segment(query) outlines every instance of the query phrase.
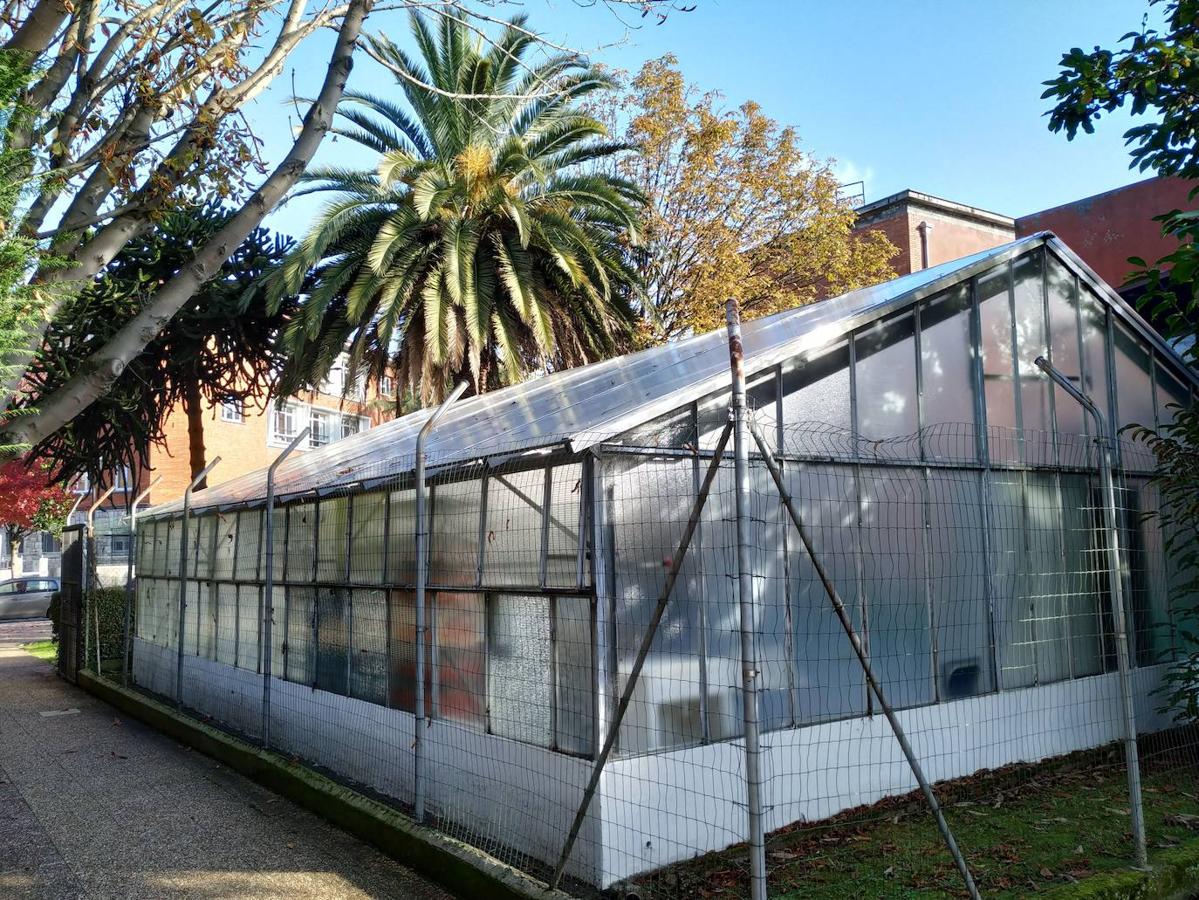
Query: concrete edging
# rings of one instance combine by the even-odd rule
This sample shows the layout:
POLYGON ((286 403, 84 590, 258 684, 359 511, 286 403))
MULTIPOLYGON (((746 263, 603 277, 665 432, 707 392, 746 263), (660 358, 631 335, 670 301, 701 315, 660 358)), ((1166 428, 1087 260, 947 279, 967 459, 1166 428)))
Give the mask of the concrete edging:
POLYGON ((167 705, 82 670, 78 674, 78 685, 108 704, 171 737, 215 759, 374 846, 392 858, 463 897, 483 896, 519 900, 566 900, 571 896, 561 891, 554 891, 522 872, 462 842, 418 824, 394 808, 359 793, 312 770, 182 714, 167 705))

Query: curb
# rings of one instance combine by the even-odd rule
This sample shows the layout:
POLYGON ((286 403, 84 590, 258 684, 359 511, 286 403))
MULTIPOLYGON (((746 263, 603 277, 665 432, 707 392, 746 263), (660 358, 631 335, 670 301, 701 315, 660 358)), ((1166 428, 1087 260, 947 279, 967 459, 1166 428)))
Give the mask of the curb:
POLYGON ((568 900, 569 894, 551 889, 516 869, 464 843, 416 823, 392 807, 365 796, 314 771, 191 718, 158 701, 99 678, 91 671, 79 670, 78 685, 86 691, 145 724, 225 764, 236 771, 318 815, 347 832, 371 844, 390 857, 462 897, 509 898, 513 900, 568 900))
POLYGON ((1074 885, 1061 887, 1041 895, 1048 900, 1183 900, 1199 896, 1199 838, 1175 848, 1160 851, 1156 854, 1150 871, 1129 870, 1092 876, 1074 885))

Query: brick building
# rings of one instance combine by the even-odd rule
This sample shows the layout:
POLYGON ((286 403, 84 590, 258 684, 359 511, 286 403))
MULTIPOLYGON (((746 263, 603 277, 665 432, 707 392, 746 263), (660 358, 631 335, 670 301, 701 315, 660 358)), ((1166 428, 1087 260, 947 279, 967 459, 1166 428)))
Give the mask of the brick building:
POLYGON ((1136 294, 1137 285, 1122 287, 1131 268, 1127 258, 1137 256, 1151 263, 1173 249, 1173 241, 1164 238, 1154 217, 1170 210, 1199 208, 1199 202, 1188 197, 1193 184, 1179 179, 1155 177, 1018 218, 1014 218, 908 189, 859 207, 856 230, 882 230, 900 251, 891 263, 898 276, 946 262, 1042 231, 1052 231, 1077 253, 1100 277, 1129 297, 1136 294))

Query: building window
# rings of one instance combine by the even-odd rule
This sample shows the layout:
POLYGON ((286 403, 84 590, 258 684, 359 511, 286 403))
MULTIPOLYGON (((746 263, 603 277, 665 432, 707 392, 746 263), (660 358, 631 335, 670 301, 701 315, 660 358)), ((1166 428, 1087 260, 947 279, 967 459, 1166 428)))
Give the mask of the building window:
POLYGON ((363 417, 351 415, 343 415, 341 423, 341 437, 346 437, 360 433, 364 427, 364 421, 363 417))
POLYGON ((123 466, 113 474, 114 493, 127 493, 135 486, 131 471, 128 466, 123 466))
POLYGON ((385 397, 392 397, 394 394, 395 383, 393 378, 385 375, 380 380, 379 390, 381 395, 385 397))
POLYGON ((323 446, 329 443, 334 439, 332 433, 332 417, 330 413, 322 410, 312 409, 310 413, 310 426, 309 445, 314 448, 323 446))
POLYGON ((239 398, 231 398, 222 402, 221 407, 221 420, 227 422, 240 423, 244 422, 244 401, 239 398))
POLYGON ((299 405, 292 403, 284 403, 277 405, 272 415, 271 432, 271 443, 289 443, 300 430, 300 422, 302 411, 299 405))
POLYGON ((71 491, 76 494, 87 495, 91 489, 90 483, 90 479, 87 473, 82 473, 77 478, 72 485, 71 491))

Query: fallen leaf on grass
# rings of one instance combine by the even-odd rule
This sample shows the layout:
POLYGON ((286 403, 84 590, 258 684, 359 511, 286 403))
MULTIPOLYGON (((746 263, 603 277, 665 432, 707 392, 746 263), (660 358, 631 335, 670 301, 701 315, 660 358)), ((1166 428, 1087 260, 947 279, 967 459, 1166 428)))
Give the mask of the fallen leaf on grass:
POLYGON ((1051 879, 1054 877, 1054 873, 1046 867, 1042 867, 1038 873, 1041 877, 1047 879, 1051 879))
POLYGON ((883 875, 886 878, 890 878, 894 877, 894 866, 890 866, 884 870, 883 875))
POLYGON ((799 854, 789 851, 781 850, 770 851, 770 857, 777 860, 788 861, 799 858, 799 854))
POLYGON ((1184 813, 1165 816, 1163 820, 1165 824, 1172 825, 1178 825, 1192 830, 1199 829, 1199 815, 1184 813))

